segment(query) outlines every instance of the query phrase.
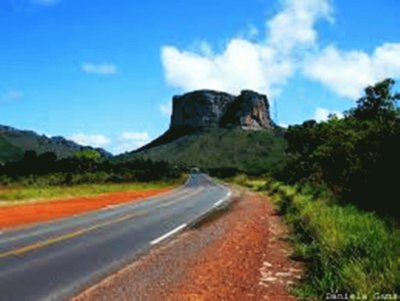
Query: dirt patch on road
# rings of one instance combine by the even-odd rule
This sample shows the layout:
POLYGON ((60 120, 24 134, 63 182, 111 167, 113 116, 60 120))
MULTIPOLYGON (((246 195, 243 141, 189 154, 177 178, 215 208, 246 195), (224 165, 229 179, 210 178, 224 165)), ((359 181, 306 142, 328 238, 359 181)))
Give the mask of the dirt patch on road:
POLYGON ((162 189, 157 189, 138 191, 108 193, 97 196, 83 197, 77 197, 65 199, 55 200, 45 203, 27 204, 3 207, 0 207, 0 228, 6 228, 25 225, 40 222, 71 216, 77 214, 91 211, 112 205, 135 201, 139 201, 145 198, 170 191, 172 188, 166 188, 162 189))
POLYGON ((286 230, 269 201, 260 195, 245 191, 235 190, 234 196, 237 200, 225 214, 210 222, 203 223, 202 227, 195 227, 166 244, 155 249, 141 259, 83 293, 74 301, 99 300, 169 300, 173 301, 186 300, 271 300, 275 301, 296 300, 289 292, 289 287, 302 276, 302 267, 300 263, 289 260, 290 246, 285 242, 286 230))

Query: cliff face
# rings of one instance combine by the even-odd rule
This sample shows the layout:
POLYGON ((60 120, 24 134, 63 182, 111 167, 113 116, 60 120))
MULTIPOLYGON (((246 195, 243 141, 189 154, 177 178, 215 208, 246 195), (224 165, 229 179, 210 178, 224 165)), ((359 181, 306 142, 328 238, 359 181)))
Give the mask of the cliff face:
POLYGON ((234 96, 226 93, 209 90, 201 90, 178 96, 173 97, 173 111, 170 129, 186 127, 196 128, 215 127, 223 127, 237 126, 246 129, 260 130, 261 129, 273 129, 274 125, 270 117, 268 100, 266 96, 249 90, 242 91, 239 96, 234 96))

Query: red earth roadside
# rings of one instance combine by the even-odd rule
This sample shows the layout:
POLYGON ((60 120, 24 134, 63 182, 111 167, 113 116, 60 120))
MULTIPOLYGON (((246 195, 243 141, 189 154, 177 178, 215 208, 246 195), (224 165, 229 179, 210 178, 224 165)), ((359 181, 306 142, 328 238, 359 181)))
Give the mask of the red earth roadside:
POLYGON ((130 202, 143 200, 145 198, 170 191, 173 188, 165 188, 161 189, 152 189, 139 191, 121 192, 108 193, 96 196, 84 197, 77 197, 30 204, 23 204, 12 206, 8 206, 0 207, 0 229, 26 225, 39 222, 43 222, 70 216, 95 210, 103 208, 107 206, 130 202))

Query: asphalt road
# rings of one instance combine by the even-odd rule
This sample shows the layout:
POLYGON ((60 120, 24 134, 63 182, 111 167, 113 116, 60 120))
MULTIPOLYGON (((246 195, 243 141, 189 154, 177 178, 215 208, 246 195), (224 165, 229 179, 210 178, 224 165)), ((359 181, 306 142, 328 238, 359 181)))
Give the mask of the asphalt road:
POLYGON ((220 205, 230 197, 230 191, 226 187, 216 184, 206 176, 201 174, 191 176, 185 185, 169 193, 140 202, 109 207, 101 210, 64 219, 6 232, 0 234, 0 301, 49 300, 67 300, 88 286, 93 284, 144 254, 151 248, 163 242, 184 229, 191 223, 220 205))

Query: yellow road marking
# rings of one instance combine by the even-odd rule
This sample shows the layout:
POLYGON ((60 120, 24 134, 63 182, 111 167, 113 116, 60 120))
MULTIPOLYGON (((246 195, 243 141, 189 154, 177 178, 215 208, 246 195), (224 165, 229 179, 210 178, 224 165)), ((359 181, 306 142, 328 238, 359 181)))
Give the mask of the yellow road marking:
MULTIPOLYGON (((85 228, 72 232, 59 236, 54 237, 46 240, 37 242, 23 247, 1 253, 0 254, 0 258, 3 258, 13 256, 17 256, 25 254, 29 252, 55 244, 64 241, 77 237, 104 227, 106 226, 124 221, 134 217, 140 216, 144 214, 144 212, 138 212, 132 214, 126 215, 120 218, 112 220, 85 228)), ((178 202, 186 198, 191 197, 199 193, 203 189, 196 189, 172 201, 164 203, 156 207, 159 208, 168 206, 178 202)))
POLYGON ((119 223, 134 217, 140 216, 144 214, 144 212, 138 212, 140 213, 135 213, 123 216, 117 219, 112 220, 85 228, 69 233, 59 236, 54 237, 46 240, 35 243, 16 249, 5 252, 0 254, 0 258, 4 258, 6 257, 22 255, 31 251, 55 244, 59 242, 71 239, 85 234, 112 224, 119 223))
POLYGON ((169 206, 179 202, 187 198, 188 198, 192 197, 196 195, 200 192, 203 191, 203 188, 197 188, 195 190, 183 195, 183 196, 177 198, 173 200, 168 202, 164 202, 157 206, 156 208, 161 208, 169 206))

